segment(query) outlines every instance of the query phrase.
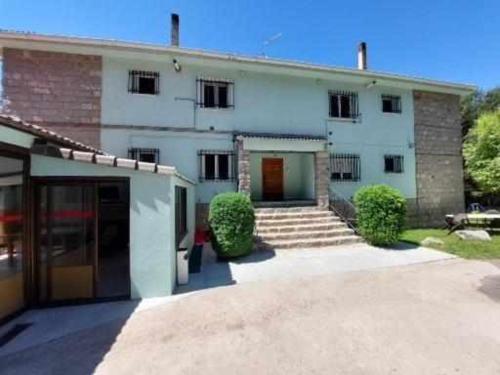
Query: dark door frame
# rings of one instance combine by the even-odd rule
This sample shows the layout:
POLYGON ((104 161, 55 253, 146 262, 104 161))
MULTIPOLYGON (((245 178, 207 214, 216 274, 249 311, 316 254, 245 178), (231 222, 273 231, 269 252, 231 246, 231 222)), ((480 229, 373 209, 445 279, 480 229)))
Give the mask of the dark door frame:
POLYGON ((23 162, 23 175, 22 198, 22 208, 21 206, 23 221, 22 256, 22 262, 24 302, 24 307, 8 316, 0 318, 0 325, 25 311, 30 306, 32 294, 31 281, 31 271, 32 265, 31 261, 32 255, 32 241, 31 202, 32 200, 30 174, 31 162, 30 153, 28 149, 6 143, 0 141, 0 156, 22 160, 23 162))

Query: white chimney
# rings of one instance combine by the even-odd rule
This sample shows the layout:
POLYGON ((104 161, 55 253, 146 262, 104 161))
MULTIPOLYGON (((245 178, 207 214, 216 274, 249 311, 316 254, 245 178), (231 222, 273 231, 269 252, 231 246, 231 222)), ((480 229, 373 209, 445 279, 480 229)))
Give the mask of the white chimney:
POLYGON ((367 46, 365 42, 361 42, 358 47, 358 69, 361 70, 366 70, 367 68, 367 46))

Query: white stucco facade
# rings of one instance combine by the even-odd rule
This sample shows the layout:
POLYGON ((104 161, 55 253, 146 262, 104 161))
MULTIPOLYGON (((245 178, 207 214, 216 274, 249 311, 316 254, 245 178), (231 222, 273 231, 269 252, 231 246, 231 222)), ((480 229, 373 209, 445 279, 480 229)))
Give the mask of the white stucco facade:
MULTIPOLYGON (((322 145, 332 152, 360 154, 361 164, 361 181, 332 183, 330 188, 347 197, 351 197, 359 186, 374 183, 387 183, 401 190, 407 198, 416 198, 413 102, 412 89, 396 86, 368 85, 340 75, 318 78, 281 73, 245 69, 234 64, 192 59, 185 63, 181 60, 182 72, 175 72, 170 61, 161 62, 156 59, 113 57, 104 56, 103 60, 102 93, 102 148, 113 154, 126 156, 129 147, 159 148, 160 152, 160 162, 176 166, 179 171, 192 179, 199 179, 198 150, 234 150, 234 133, 245 132, 273 134, 296 134, 326 137, 322 145), (216 77, 234 82, 234 109, 206 109, 195 106, 194 102, 197 97, 195 80, 200 77, 216 77), (357 122, 329 119, 329 90, 344 90, 358 93, 360 118, 357 122), (160 93, 156 95, 141 95, 128 93, 127 86, 129 69, 151 70, 160 73, 160 93), (385 154, 395 154, 404 156, 404 174, 388 174, 384 172, 384 158, 385 154), (382 93, 401 96, 402 113, 382 113, 381 98, 382 93)), ((197 187, 197 203, 208 203, 216 193, 236 189, 235 182, 202 182, 197 187)), ((290 140, 288 150, 277 147, 276 151, 299 151, 290 140)))

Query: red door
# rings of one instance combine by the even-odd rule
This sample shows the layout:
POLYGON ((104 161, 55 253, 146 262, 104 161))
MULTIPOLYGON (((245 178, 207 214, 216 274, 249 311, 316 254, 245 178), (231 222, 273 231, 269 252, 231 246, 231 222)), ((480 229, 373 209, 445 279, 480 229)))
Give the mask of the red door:
POLYGON ((263 158, 262 162, 263 200, 283 200, 283 158, 263 158))

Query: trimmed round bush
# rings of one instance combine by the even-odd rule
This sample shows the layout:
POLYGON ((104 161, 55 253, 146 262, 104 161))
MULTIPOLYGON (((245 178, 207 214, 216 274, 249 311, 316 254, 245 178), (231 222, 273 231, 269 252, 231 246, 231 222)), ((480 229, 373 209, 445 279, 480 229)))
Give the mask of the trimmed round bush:
POLYGON ((364 187, 358 190, 354 197, 354 201, 356 208, 357 227, 359 232, 368 243, 379 246, 385 246, 393 244, 398 241, 403 230, 406 211, 406 201, 401 192, 387 185, 373 185, 364 187))
POLYGON ((246 255, 252 252, 253 246, 253 236, 255 220, 253 207, 249 197, 245 194, 239 193, 230 192, 219 194, 213 198, 210 204, 209 215, 209 223, 212 233, 214 248, 220 258, 232 258, 246 255))

